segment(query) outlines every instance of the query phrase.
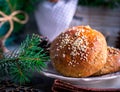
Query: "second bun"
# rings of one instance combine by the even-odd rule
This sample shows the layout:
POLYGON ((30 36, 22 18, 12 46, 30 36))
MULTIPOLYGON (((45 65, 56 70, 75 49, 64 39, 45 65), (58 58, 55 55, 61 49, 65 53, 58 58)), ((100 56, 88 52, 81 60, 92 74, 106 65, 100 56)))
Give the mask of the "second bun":
POLYGON ((77 26, 72 28, 71 28, 60 34, 51 44, 50 51, 50 55, 52 63, 55 69, 60 73, 65 76, 76 77, 86 77, 91 75, 95 73, 101 69, 102 69, 105 63, 106 63, 107 53, 107 46, 106 41, 103 35, 99 32, 93 29, 88 26, 77 26))
POLYGON ((107 61, 103 68, 96 73, 91 76, 101 75, 113 73, 119 71, 120 71, 120 50, 115 48, 111 47, 108 46, 107 50, 108 54, 107 53, 108 57, 107 55, 107 61))

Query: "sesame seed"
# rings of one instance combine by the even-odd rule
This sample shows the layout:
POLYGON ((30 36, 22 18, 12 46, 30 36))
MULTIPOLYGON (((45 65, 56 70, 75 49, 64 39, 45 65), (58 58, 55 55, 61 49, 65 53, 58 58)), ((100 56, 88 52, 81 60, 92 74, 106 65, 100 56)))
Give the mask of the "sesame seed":
POLYGON ((58 51, 61 50, 57 48, 56 50, 58 51))
POLYGON ((55 54, 55 56, 58 56, 58 54, 55 54))
POLYGON ((78 76, 81 76, 81 74, 78 74, 78 76))
POLYGON ((80 64, 78 62, 75 64, 80 64))
POLYGON ((72 26, 72 30, 75 30, 77 28, 73 27, 72 26))
POLYGON ((81 32, 84 32, 86 30, 81 29, 81 32))
POLYGON ((65 54, 63 54, 63 58, 65 58, 65 54))
POLYGON ((70 50, 70 47, 67 48, 70 50))
POLYGON ((57 46, 59 43, 56 43, 57 46))
POLYGON ((75 65, 72 66, 75 67, 75 65))

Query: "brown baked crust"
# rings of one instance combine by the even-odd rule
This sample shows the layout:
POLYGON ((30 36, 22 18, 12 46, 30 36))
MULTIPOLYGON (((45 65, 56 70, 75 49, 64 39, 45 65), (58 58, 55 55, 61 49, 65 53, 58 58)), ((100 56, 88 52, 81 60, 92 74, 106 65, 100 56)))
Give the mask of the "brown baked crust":
POLYGON ((95 30, 94 30, 88 26, 78 26, 68 29, 64 32, 59 35, 52 43, 50 49, 50 53, 51 61, 55 69, 60 73, 65 76, 76 77, 86 77, 91 75, 98 71, 103 67, 106 62, 107 54, 107 46, 106 41, 103 35, 99 32, 95 30))
POLYGON ((119 71, 120 71, 120 50, 112 47, 108 47, 107 50, 108 54, 107 61, 105 65, 101 70, 94 74, 93 75, 93 76, 98 75, 102 75, 112 73, 119 71))

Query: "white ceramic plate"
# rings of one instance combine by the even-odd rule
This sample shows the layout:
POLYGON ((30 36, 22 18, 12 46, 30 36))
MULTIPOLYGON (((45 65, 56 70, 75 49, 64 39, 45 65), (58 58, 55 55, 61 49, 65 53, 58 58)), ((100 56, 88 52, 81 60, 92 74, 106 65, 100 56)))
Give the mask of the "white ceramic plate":
POLYGON ((80 78, 78 78, 66 77, 62 75, 57 72, 56 73, 56 69, 55 71, 53 67, 50 62, 49 64, 48 62, 47 67, 47 69, 44 69, 42 72, 42 74, 48 77, 52 78, 59 79, 70 82, 74 84, 88 84, 99 83, 107 81, 111 82, 110 81, 115 79, 120 78, 120 72, 109 74, 101 76, 95 77, 80 78))

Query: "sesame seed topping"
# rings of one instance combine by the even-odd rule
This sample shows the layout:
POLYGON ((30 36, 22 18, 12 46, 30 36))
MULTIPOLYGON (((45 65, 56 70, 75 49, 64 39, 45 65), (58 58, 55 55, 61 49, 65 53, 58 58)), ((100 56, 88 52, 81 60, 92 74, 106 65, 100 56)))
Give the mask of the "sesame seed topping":
MULTIPOLYGON (((75 43, 71 44, 72 46, 71 50, 72 48, 72 50, 70 54, 70 55, 74 56, 82 54, 82 53, 79 52, 82 51, 83 53, 87 51, 87 48, 88 42, 86 38, 88 38, 86 36, 82 36, 78 38, 73 42, 75 43), (79 51, 78 52, 78 50, 79 50, 79 51)), ((84 57, 85 57, 85 56, 84 55, 84 57)))
POLYGON ((108 47, 108 50, 110 54, 108 55, 119 55, 120 54, 120 50, 113 47, 108 47))
MULTIPOLYGON (((85 35, 86 29, 85 31, 83 26, 83 28, 72 27, 74 28, 69 29, 65 32, 64 32, 59 36, 60 38, 59 43, 60 41, 59 45, 57 42, 56 46, 57 44, 57 51, 61 51, 64 47, 66 50, 66 46, 67 48, 70 52, 69 54, 74 57, 76 56, 80 56, 79 59, 83 61, 88 59, 86 58, 89 56, 89 52, 88 54, 87 51, 89 43, 88 41, 89 41, 87 37, 87 35, 85 35), (76 34, 72 34, 72 32, 66 32, 69 30, 70 31, 74 31, 75 33, 76 34)), ((72 65, 73 63, 77 63, 75 60, 75 62, 71 60, 68 64, 68 65, 72 65)), ((65 58, 65 54, 61 55, 64 57, 62 58, 65 58)), ((67 52, 62 51, 65 53, 67 52)))
POLYGON ((62 34, 61 39, 62 37, 62 41, 60 42, 60 46, 58 47, 63 48, 69 43, 70 43, 70 36, 67 34, 62 34))

